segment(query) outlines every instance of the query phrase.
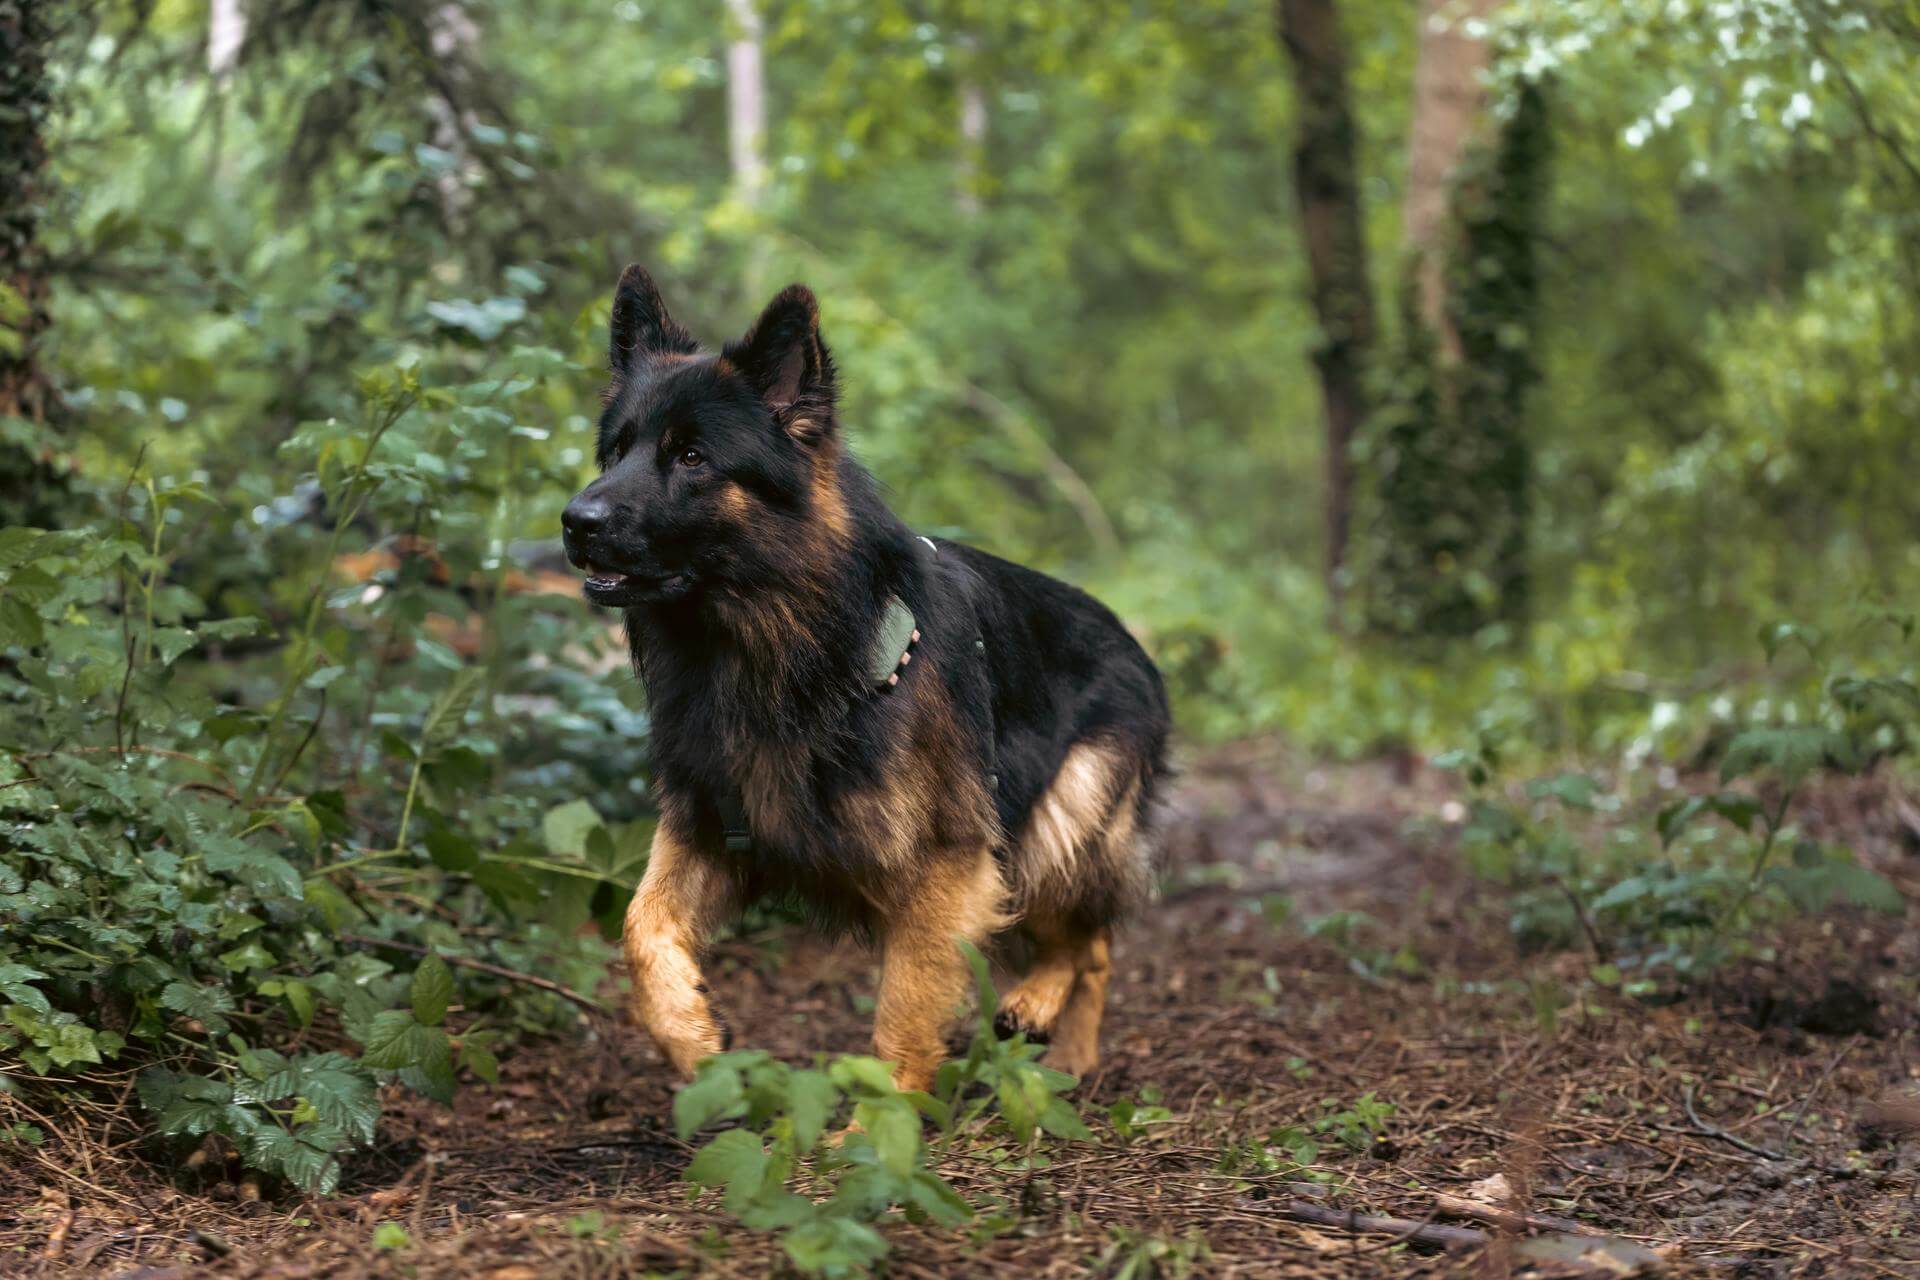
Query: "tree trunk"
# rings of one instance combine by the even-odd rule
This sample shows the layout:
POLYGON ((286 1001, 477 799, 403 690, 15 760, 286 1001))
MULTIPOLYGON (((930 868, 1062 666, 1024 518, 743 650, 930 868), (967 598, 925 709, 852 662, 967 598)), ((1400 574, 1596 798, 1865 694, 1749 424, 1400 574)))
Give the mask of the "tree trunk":
POLYGON ((1371 451, 1377 522, 1368 560, 1368 615, 1371 628, 1405 638, 1459 638, 1501 623, 1517 639, 1530 611, 1529 538, 1532 478, 1528 393, 1536 379, 1537 287, 1535 247, 1543 214, 1549 135, 1545 99, 1536 85, 1517 85, 1509 117, 1496 126, 1487 107, 1485 75, 1493 56, 1482 30, 1500 0, 1422 0, 1403 224, 1406 252, 1401 282, 1399 347, 1388 356, 1392 405, 1371 451))
MULTIPOLYGON (((38 232, 47 194, 44 128, 52 97, 46 62, 52 35, 47 5, 0 3, 0 415, 45 426, 59 411, 53 387, 37 361, 37 346, 48 325, 48 279, 38 232)), ((48 440, 28 447, 0 446, 0 524, 46 524, 55 493, 64 488, 65 464, 48 440)))
POLYGON ((247 31, 247 20, 242 0, 211 0, 209 10, 207 55, 209 73, 218 83, 228 80, 237 64, 247 31))
POLYGON ((1324 404, 1326 433, 1324 510, 1327 587, 1337 611, 1343 590, 1353 505, 1352 443, 1368 412, 1365 376, 1375 329, 1360 203, 1356 131, 1347 79, 1348 59, 1334 0, 1276 0, 1279 33, 1292 67, 1295 91, 1294 183, 1309 271, 1311 298, 1322 335, 1314 354, 1324 404))
POLYGON ((977 43, 971 36, 961 35, 956 42, 967 57, 959 87, 958 133, 959 141, 955 170, 956 207, 963 218, 972 219, 982 211, 980 187, 989 120, 986 96, 977 77, 977 43))
POLYGON ((730 36, 727 51, 729 156, 734 186, 742 202, 755 209, 763 201, 768 179, 766 152, 766 85, 763 66, 763 25, 753 0, 725 0, 730 22, 730 36))
POLYGON ((436 177, 435 184, 445 225, 455 235, 463 231, 474 196, 467 183, 475 165, 468 140, 478 120, 459 103, 469 100, 469 69, 475 64, 481 36, 479 25, 458 0, 436 6, 427 18, 428 48, 442 71, 436 91, 429 95, 424 106, 432 125, 431 139, 433 146, 453 159, 450 165, 436 177))
POLYGON ((1490 48, 1473 27, 1496 8, 1500 0, 1421 0, 1406 193, 1403 208, 1403 234, 1416 294, 1416 313, 1435 336, 1442 364, 1452 365, 1461 359, 1460 336, 1447 311, 1446 264, 1451 255, 1447 240, 1453 227, 1450 195, 1455 176, 1486 105, 1481 78, 1489 64, 1490 48))

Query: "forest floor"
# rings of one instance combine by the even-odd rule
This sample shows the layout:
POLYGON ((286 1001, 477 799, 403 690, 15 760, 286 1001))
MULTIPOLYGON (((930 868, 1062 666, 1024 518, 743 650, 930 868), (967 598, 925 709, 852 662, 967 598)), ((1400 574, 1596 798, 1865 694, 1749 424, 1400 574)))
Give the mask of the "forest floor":
MULTIPOLYGON (((1521 955, 1510 938, 1504 894, 1463 870, 1450 838, 1460 799, 1452 778, 1404 761, 1328 767, 1253 743, 1190 761, 1170 816, 1170 887, 1154 913, 1120 942, 1102 1066, 1080 1093, 1099 1143, 1059 1146, 1049 1168, 1015 1173, 964 1153, 942 1159, 943 1173, 984 1211, 978 1230, 890 1227, 889 1277, 1110 1275, 1213 1276, 1920 1276, 1920 1143, 1900 1108, 1919 1078, 1920 909, 1901 922, 1837 913, 1797 927, 1775 956, 1662 1007, 1587 992, 1557 1011, 1542 994, 1575 990, 1584 957, 1521 955), (1319 1120, 1322 1150, 1310 1168, 1263 1173, 1249 1154, 1319 1120), (1339 1141, 1368 1097, 1392 1105, 1380 1138, 1355 1151, 1339 1141), (1106 1120, 1114 1103, 1155 1104, 1170 1115, 1124 1141, 1106 1120), (1511 1214, 1578 1223, 1596 1235, 1521 1238, 1511 1214), (1345 911, 1371 918, 1308 931, 1301 923, 1345 911), (1401 1220, 1373 1232, 1351 1214, 1401 1220)), ((579 1042, 532 1044, 506 1060, 500 1086, 463 1088, 452 1110, 396 1094, 375 1151, 352 1161, 343 1193, 323 1202, 256 1200, 223 1179, 194 1182, 141 1158, 136 1147, 63 1138, 0 1188, 0 1273, 123 1277, 566 1277, 782 1274, 776 1242, 736 1227, 709 1198, 689 1199, 679 1179, 689 1151, 666 1125, 672 1086, 656 1053, 636 1031, 609 1023, 579 1042), (376 1248, 381 1223, 405 1227, 405 1244, 376 1248)), ((724 944, 709 977, 741 1040, 802 1061, 813 1051, 865 1051, 875 976, 867 955, 790 931, 724 944)), ((1897 795, 1872 782, 1816 796, 1809 822, 1849 839, 1920 903, 1920 857, 1897 795)))

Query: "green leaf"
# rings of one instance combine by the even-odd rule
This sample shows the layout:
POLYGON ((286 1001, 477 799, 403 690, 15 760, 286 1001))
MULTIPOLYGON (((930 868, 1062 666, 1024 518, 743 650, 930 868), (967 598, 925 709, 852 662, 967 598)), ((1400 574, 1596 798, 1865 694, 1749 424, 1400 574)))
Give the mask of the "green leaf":
POLYGON ((991 979, 990 965, 982 953, 970 941, 959 939, 958 944, 973 975, 978 998, 979 1014, 983 1024, 990 1026, 998 1010, 998 996, 991 979))
POLYGON ((249 940, 241 946, 220 954, 218 958, 223 967, 234 973, 240 973, 255 969, 271 968, 276 962, 276 958, 255 940, 249 940))
POLYGON ((464 726, 465 719, 484 683, 485 673, 481 667, 468 666, 457 672, 430 710, 424 723, 421 738, 421 756, 431 757, 452 743, 464 726))
POLYGON ((479 863, 480 855, 477 847, 469 838, 442 826, 430 832, 424 842, 428 852, 435 865, 449 872, 469 872, 479 863))
POLYGON ((154 629, 151 639, 162 666, 170 665, 196 643, 196 635, 190 630, 173 626, 154 629))
POLYGON ((909 1195, 912 1203, 916 1204, 936 1223, 946 1226, 959 1226, 973 1218, 973 1207, 942 1178, 928 1169, 918 1169, 912 1174, 909 1183, 909 1195))
POLYGON ((463 1041, 461 1048, 461 1064, 480 1079, 489 1084, 497 1084, 499 1080, 499 1069, 497 1057, 486 1045, 470 1041, 463 1041))
POLYGON ((1049 1101, 1039 1114, 1039 1126, 1054 1137, 1082 1141, 1094 1141, 1094 1136, 1082 1120, 1074 1106, 1067 1099, 1056 1097, 1049 1101))
POLYGON ((795 1146, 801 1153, 811 1150, 830 1120, 840 1100, 840 1092, 827 1074, 816 1070, 806 1069, 792 1072, 787 1081, 788 1110, 795 1146))
POLYGON ((1738 734, 1729 745, 1721 770, 1722 783, 1765 767, 1775 769, 1790 790, 1815 770, 1829 765, 1844 772, 1853 772, 1857 767, 1857 758, 1850 741, 1842 735, 1822 727, 1810 725, 1751 730, 1738 734))
POLYGON ((217 873, 231 875, 263 897, 299 900, 303 895, 302 879, 298 871, 285 858, 249 840, 210 833, 203 838, 200 850, 207 869, 217 873))
POLYGON ((902 1091, 900 1096, 909 1102, 913 1107, 943 1130, 951 1129, 953 1122, 953 1108, 939 1098, 925 1092, 917 1091, 902 1091))
POLYGON ((1898 915, 1905 911, 1907 901, 1889 880, 1868 868, 1850 860, 1807 862, 1797 860, 1794 865, 1774 867, 1767 872, 1766 880, 1781 890, 1801 910, 1811 914, 1838 902, 1898 915))
POLYGON ((450 966, 434 952, 424 957, 415 971, 410 986, 410 999, 413 1015, 418 1022, 426 1026, 436 1026, 445 1019, 452 997, 454 986, 450 966))
POLYGON ((673 1115, 677 1134, 683 1141, 710 1122, 727 1114, 744 1099, 739 1072, 732 1065, 710 1059, 702 1064, 695 1079, 677 1090, 673 1104, 673 1115))
POLYGON ((847 1218, 822 1216, 797 1226, 782 1236, 782 1246, 797 1268, 811 1274, 846 1275, 877 1263, 887 1252, 886 1241, 870 1225, 847 1218))
POLYGON ((1002 1118, 1018 1142, 1024 1144, 1032 1140, 1038 1118, 1017 1078, 1010 1073, 1002 1076, 997 1085, 996 1092, 1002 1118))
POLYGON ((378 1092, 374 1082, 362 1065, 340 1053, 325 1052, 306 1056, 297 1065, 298 1090, 324 1122, 335 1127, 354 1140, 363 1143, 372 1142, 380 1110, 378 1092))
POLYGON ((1790 643, 1797 643, 1810 658, 1817 658, 1823 635, 1818 628, 1792 622, 1783 622, 1762 626, 1758 637, 1770 664, 1776 658, 1780 649, 1790 643))
POLYGON ((1833 870, 1833 893, 1835 898, 1863 907, 1895 915, 1902 915, 1906 909, 1906 899, 1892 881, 1867 867, 1854 863, 1842 863, 1833 870))
POLYGON ((1710 812, 1716 814, 1743 831, 1749 831, 1762 811, 1759 801, 1753 797, 1737 791, 1724 791, 1717 794, 1690 796, 1662 809, 1656 816, 1656 828, 1664 847, 1669 847, 1701 814, 1710 812))
POLYGON ((542 821, 542 831, 548 851, 557 858, 581 860, 585 856, 590 836, 605 824, 589 802, 577 799, 548 810, 542 821))
POLYGON ((367 1035, 362 1061, 371 1068, 400 1071, 404 1082, 428 1096, 444 1102, 451 1100, 453 1077, 450 1040, 441 1028, 420 1024, 410 1011, 382 1011, 373 1019, 367 1035))
POLYGON ((376 1227, 370 1238, 371 1247, 381 1251, 393 1251, 408 1248, 412 1243, 412 1238, 406 1229, 397 1222, 383 1222, 376 1227))
POLYGON ((1595 808, 1594 798, 1596 787, 1593 779, 1583 774, 1567 772, 1530 782, 1527 789, 1530 797, 1537 799, 1552 798, 1571 808, 1590 811, 1595 808))
POLYGON ((855 1118, 867 1135, 883 1165, 898 1177, 907 1177, 921 1162, 922 1152, 920 1115, 903 1100, 896 1097, 892 1099, 865 1101, 856 1106, 855 1118))
POLYGON ((199 986, 176 980, 166 984, 160 995, 160 1003, 163 1008, 172 1009, 198 1021, 210 1031, 217 1034, 226 1032, 228 1025, 225 1015, 234 1012, 236 1007, 231 994, 224 988, 199 986))
POLYGON ((1597 912, 1623 906, 1655 894, 1658 886, 1646 876, 1632 876, 1619 881, 1592 901, 1591 909, 1597 912))
POLYGON ((689 1165, 685 1177, 693 1184, 711 1188, 725 1188, 725 1200, 729 1209, 737 1213, 760 1192, 769 1166, 769 1157, 759 1136, 747 1130, 733 1128, 718 1135, 696 1153, 689 1165))
POLYGON ((892 1081, 893 1065, 868 1055, 840 1055, 829 1066, 829 1075, 833 1082, 849 1095, 887 1097, 893 1096, 895 1091, 892 1081))

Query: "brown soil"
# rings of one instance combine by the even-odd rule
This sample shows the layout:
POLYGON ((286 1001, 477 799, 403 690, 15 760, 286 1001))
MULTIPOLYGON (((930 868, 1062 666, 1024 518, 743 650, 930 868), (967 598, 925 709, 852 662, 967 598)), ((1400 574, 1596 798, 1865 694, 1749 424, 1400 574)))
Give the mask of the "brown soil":
MULTIPOLYGON (((1448 779, 1404 762, 1320 768, 1266 747, 1243 747, 1193 764, 1170 815, 1170 886, 1159 908, 1121 943, 1103 1066, 1081 1092, 1100 1143, 1059 1147, 1050 1168, 1012 1173, 981 1152, 950 1157, 942 1169, 992 1222, 973 1232, 894 1226, 885 1274, 904 1277, 1113 1275, 1136 1250, 1159 1258, 1134 1276, 1626 1275, 1636 1241, 1668 1275, 1920 1277, 1920 1193, 1913 1128, 1920 925, 1838 912, 1794 928, 1776 953, 1664 1007, 1626 1001, 1581 985, 1585 956, 1522 956, 1510 940, 1503 897, 1459 868, 1442 810, 1455 797, 1448 779), (1312 1169, 1262 1174, 1244 1156, 1369 1094, 1394 1106, 1383 1140, 1354 1151, 1328 1133, 1312 1169), (1552 1261, 1500 1225, 1460 1217, 1441 1197, 1483 1197, 1494 1174, 1513 1190, 1507 1209, 1574 1221, 1616 1240, 1580 1261, 1552 1261), (1104 1120, 1112 1103, 1158 1096, 1173 1118, 1123 1142, 1104 1120), (1340 945, 1301 926, 1336 910, 1369 915, 1340 945), (1478 1230, 1485 1238, 1443 1249, 1417 1223, 1478 1230), (1404 1220, 1386 1232, 1351 1232, 1347 1212, 1404 1220), (1297 1206, 1334 1221, 1298 1222, 1297 1206)), ((467 1086, 451 1110, 395 1094, 376 1151, 354 1160, 344 1193, 326 1202, 254 1201, 247 1187, 155 1167, 135 1146, 80 1129, 59 1132, 0 1188, 0 1273, 36 1276, 479 1276, 782 1275, 777 1244, 734 1225, 710 1199, 689 1200, 678 1179, 688 1154, 665 1123, 672 1088, 653 1049, 625 1026, 599 1025, 578 1042, 531 1045, 507 1061, 500 1087, 467 1086), (388 1221, 406 1227, 411 1244, 382 1252, 372 1233, 388 1221)), ((866 1049, 873 965, 859 950, 784 932, 721 947, 711 978, 742 1040, 791 1057, 866 1049)), ((1852 841, 1913 898, 1920 898, 1911 809, 1883 783, 1818 796, 1809 823, 1852 841)))

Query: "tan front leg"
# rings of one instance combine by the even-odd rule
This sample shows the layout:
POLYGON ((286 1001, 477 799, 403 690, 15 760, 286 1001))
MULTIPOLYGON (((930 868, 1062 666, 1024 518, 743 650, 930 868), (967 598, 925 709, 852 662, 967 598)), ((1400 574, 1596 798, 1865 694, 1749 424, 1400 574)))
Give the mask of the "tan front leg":
POLYGON ((983 849, 971 860, 936 868, 915 884, 910 897, 890 907, 883 937, 883 968, 877 1004, 874 1043, 877 1056, 895 1063, 894 1084, 902 1090, 930 1090, 945 1052, 944 1035, 956 1005, 966 989, 970 972, 957 943, 962 938, 979 946, 1001 923, 1002 885, 991 853, 983 849))
POLYGON ((724 1049, 724 1029, 711 1012, 697 958, 706 936, 732 898, 727 879, 668 832, 664 822, 655 832, 648 865, 624 919, 623 944, 632 982, 632 1011, 677 1071, 690 1078, 699 1059, 724 1049))

